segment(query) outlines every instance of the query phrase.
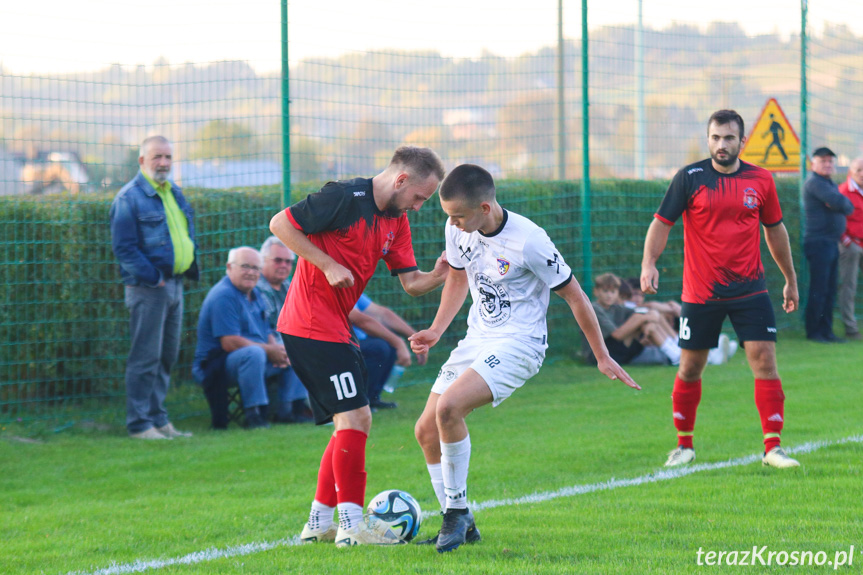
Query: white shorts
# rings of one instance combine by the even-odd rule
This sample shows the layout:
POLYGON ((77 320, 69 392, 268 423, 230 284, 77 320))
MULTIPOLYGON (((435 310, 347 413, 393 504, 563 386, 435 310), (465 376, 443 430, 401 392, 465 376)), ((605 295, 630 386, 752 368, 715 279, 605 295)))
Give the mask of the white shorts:
POLYGON ((466 338, 461 340, 439 372, 431 391, 437 394, 443 394, 449 387, 467 368, 471 368, 483 378, 493 395, 493 406, 497 406, 538 372, 544 359, 546 346, 544 341, 515 340, 511 338, 491 339, 466 338))

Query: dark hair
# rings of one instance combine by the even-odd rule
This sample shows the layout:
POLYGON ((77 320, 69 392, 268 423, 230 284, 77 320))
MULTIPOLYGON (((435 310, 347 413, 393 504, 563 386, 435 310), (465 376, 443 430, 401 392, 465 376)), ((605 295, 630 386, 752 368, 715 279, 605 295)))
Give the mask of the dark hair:
POLYGON ((710 117, 707 127, 709 134, 710 124, 715 123, 718 125, 726 125, 732 122, 736 122, 739 128, 739 135, 741 139, 744 137, 744 120, 735 110, 720 110, 713 113, 710 117))
POLYGON ((440 199, 447 201, 463 198, 475 206, 484 201, 492 201, 495 197, 495 187, 493 178, 488 171, 479 166, 471 164, 462 164, 451 170, 441 184, 440 192, 440 199))
POLYGON ((390 165, 399 165, 404 167, 414 175, 420 179, 424 180, 432 174, 436 175, 438 180, 443 180, 446 171, 440 158, 433 150, 424 147, 410 146, 407 145, 398 147, 391 160, 390 165))
POLYGON ((606 290, 612 290, 619 289, 622 283, 619 277, 612 273, 605 273, 598 276, 594 280, 594 285, 597 289, 606 290))
POLYGON ((641 293, 641 287, 640 278, 636 277, 630 277, 623 281, 628 284, 633 292, 637 291, 641 293))
POLYGON ((618 288, 619 295, 622 299, 627 300, 632 297, 632 289, 630 285, 627 281, 623 280, 618 288))

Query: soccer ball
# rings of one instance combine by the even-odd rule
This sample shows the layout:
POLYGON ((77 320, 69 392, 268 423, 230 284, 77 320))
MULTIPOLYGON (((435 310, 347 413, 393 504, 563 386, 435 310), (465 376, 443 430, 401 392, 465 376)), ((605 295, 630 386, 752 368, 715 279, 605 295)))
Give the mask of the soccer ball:
POLYGON ((410 541, 416 536, 420 529, 422 514, 420 506, 416 500, 407 492, 393 489, 381 492, 371 500, 368 506, 368 513, 388 525, 398 538, 405 541, 410 541))

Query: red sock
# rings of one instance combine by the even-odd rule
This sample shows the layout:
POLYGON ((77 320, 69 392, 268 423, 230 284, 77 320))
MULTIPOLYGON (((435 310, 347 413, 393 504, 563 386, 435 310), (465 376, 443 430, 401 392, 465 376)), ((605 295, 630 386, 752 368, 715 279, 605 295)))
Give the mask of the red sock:
POLYGON ((674 424, 678 432, 678 446, 693 449, 693 436, 697 410, 701 397, 701 379, 691 382, 685 382, 676 375, 672 396, 674 424))
POLYGON ((779 379, 755 379, 755 401, 760 417, 764 437, 765 453, 779 446, 784 422, 784 402, 785 396, 779 379))
POLYGON ((337 503, 335 478, 333 470, 333 452, 337 434, 333 434, 331 437, 322 457, 319 470, 315 500, 330 507, 336 507, 337 503))
POLYGON ((348 429, 338 431, 334 445, 333 457, 332 462, 336 486, 336 494, 338 503, 354 503, 363 508, 366 484, 365 453, 367 434, 357 430, 348 429))

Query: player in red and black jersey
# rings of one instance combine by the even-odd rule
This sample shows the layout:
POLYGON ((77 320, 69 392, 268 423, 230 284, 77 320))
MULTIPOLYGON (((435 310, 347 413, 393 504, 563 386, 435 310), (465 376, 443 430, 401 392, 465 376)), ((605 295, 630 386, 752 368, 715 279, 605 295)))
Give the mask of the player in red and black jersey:
POLYGON ((755 401, 761 418, 765 447, 764 464, 779 467, 792 467, 800 464, 785 454, 779 445, 784 415, 784 395, 777 369, 775 348, 776 336, 775 317, 767 292, 760 252, 760 229, 763 225, 769 250, 785 278, 783 309, 787 314, 798 309, 798 290, 787 231, 784 225, 772 175, 762 168, 740 161, 738 157, 745 138, 743 120, 734 110, 720 110, 712 115, 708 123, 708 145, 711 158, 685 167, 676 174, 646 235, 640 285, 645 293, 656 294, 659 277, 656 263, 666 245, 670 229, 682 214, 684 225, 684 275, 679 337, 682 354, 672 396, 674 422, 678 432, 678 447, 669 454, 667 466, 681 465, 694 460, 693 433, 697 408, 701 397, 701 376, 707 361, 709 349, 717 345, 723 321, 728 316, 744 348, 755 379, 755 401))
POLYGON ((301 535, 302 541, 334 541, 340 546, 359 544, 388 544, 400 542, 386 525, 363 516, 366 481, 365 447, 372 419, 366 392, 366 367, 347 318, 382 258, 392 274, 398 276, 406 292, 414 296, 425 294, 444 283, 449 267, 443 255, 430 273, 419 271, 413 250, 406 210, 417 210, 434 194, 445 173, 438 155, 426 148, 404 146, 397 149, 388 167, 374 178, 327 183, 320 191, 275 215, 269 229, 301 258, 277 324, 293 367, 308 391, 317 424, 334 422, 335 431, 322 457, 310 518, 301 535), (340 512, 338 527, 332 521, 336 506, 340 512))
POLYGON ((684 225, 684 273, 682 301, 699 304, 711 301, 726 301, 767 292, 760 252, 760 223, 769 228, 782 224, 782 215, 773 178, 768 171, 740 160, 734 173, 722 173, 713 166, 712 158, 688 165, 676 174, 656 215, 656 219, 670 227, 682 216, 684 225))

